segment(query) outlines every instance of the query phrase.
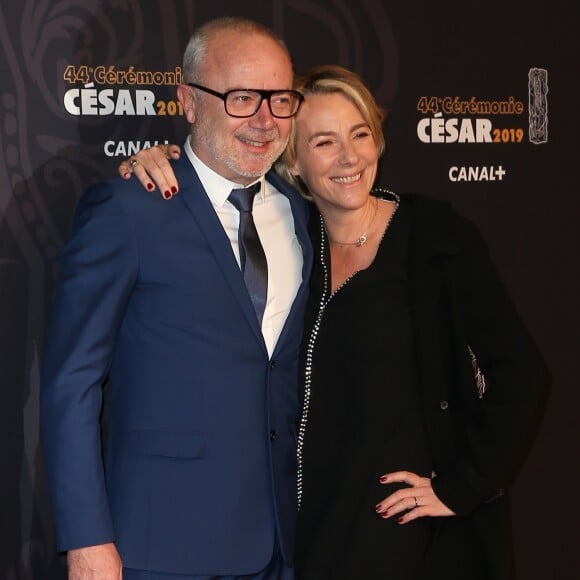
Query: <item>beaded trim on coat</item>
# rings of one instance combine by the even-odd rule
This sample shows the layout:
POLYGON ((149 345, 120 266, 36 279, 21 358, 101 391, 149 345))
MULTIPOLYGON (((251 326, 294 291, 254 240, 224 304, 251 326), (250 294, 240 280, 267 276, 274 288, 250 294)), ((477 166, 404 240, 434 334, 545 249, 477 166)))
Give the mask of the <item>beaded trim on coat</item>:
MULTIPOLYGON (((303 447, 308 422, 312 383, 313 352, 326 308, 336 294, 358 274, 358 270, 352 273, 334 292, 330 292, 329 283, 329 268, 325 261, 326 232, 321 215, 320 220, 321 233, 320 244, 320 261, 322 265, 324 278, 322 295, 319 303, 317 317, 310 334, 306 350, 305 365, 305 373, 303 407, 298 431, 297 446, 297 494, 298 510, 301 506, 303 490, 303 447)), ((395 193, 385 189, 376 188, 371 191, 381 200, 381 194, 388 194, 396 205, 395 210, 387 223, 383 233, 384 237, 397 210, 400 202, 400 197, 395 193)))

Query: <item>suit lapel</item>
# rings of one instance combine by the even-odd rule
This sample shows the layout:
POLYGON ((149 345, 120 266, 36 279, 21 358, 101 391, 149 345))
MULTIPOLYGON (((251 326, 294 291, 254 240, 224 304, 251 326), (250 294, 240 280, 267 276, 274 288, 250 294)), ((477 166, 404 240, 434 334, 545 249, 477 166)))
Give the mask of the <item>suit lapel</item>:
POLYGON ((239 303, 243 313, 254 333, 261 343, 265 346, 262 333, 258 323, 254 309, 229 240, 217 215, 194 169, 185 155, 174 165, 175 172, 180 185, 180 196, 202 234, 207 240, 209 251, 213 253, 226 281, 239 303))

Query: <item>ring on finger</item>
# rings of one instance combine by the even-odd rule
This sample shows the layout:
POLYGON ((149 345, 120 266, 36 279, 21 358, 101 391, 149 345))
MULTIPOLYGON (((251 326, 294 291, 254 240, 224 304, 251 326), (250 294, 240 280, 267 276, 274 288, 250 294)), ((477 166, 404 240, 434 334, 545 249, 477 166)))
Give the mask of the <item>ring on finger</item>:
POLYGON ((130 158, 132 159, 129 159, 128 164, 130 169, 133 170, 134 167, 138 164, 138 160, 134 158, 130 158))
POLYGON ((415 508, 419 507, 419 503, 418 502, 417 497, 414 497, 415 506, 414 506, 415 508))

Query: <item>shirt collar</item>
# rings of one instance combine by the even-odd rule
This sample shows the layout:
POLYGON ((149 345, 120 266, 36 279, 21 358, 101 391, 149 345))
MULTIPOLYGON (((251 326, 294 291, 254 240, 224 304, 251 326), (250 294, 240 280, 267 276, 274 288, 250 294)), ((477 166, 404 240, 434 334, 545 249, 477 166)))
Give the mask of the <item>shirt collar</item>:
POLYGON ((184 146, 185 153, 192 164, 208 196, 214 205, 221 208, 227 200, 230 193, 234 189, 247 187, 257 182, 261 182, 260 197, 262 202, 265 202, 266 192, 266 186, 265 177, 263 176, 246 186, 230 181, 217 173, 200 160, 198 156, 194 153, 190 143, 189 135, 184 146))

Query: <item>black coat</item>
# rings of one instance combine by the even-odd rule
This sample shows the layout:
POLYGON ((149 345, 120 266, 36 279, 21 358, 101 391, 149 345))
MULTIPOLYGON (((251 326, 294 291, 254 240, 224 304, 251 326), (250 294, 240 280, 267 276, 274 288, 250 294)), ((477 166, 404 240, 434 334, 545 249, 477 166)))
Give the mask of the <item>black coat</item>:
POLYGON ((424 579, 459 580, 500 580, 511 578, 510 545, 505 488, 516 465, 548 381, 548 372, 532 339, 524 327, 489 258, 485 244, 474 226, 451 210, 448 204, 409 194, 402 201, 412 204, 414 218, 409 269, 412 296, 411 303, 419 366, 420 392, 426 433, 435 468, 433 487, 438 497, 458 515, 453 518, 438 518, 435 535, 429 550, 425 568, 424 579), (473 350, 487 383, 484 395, 479 397, 468 347, 473 350))

